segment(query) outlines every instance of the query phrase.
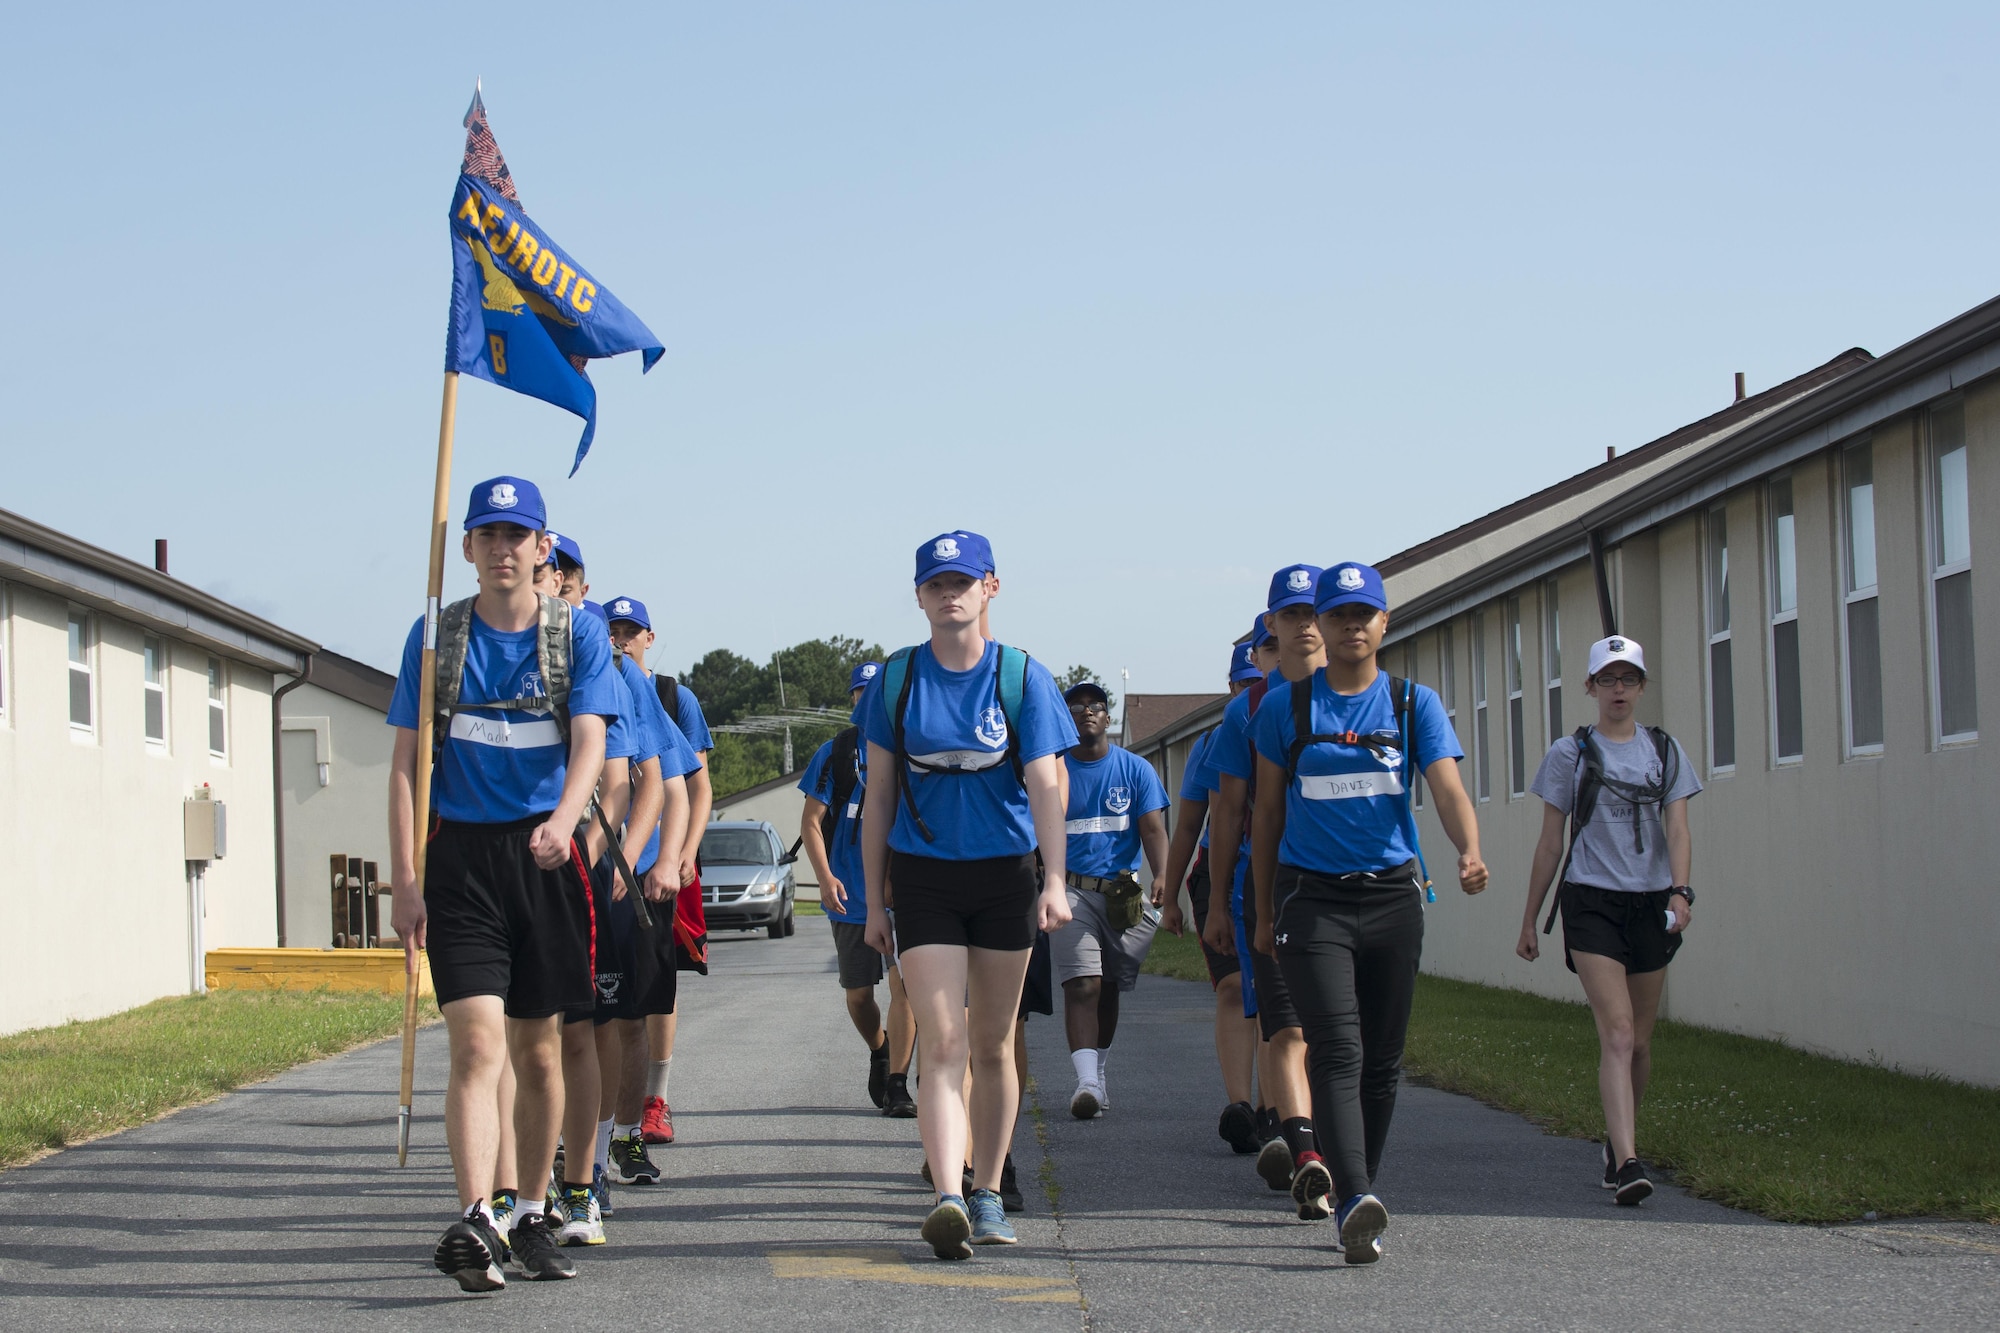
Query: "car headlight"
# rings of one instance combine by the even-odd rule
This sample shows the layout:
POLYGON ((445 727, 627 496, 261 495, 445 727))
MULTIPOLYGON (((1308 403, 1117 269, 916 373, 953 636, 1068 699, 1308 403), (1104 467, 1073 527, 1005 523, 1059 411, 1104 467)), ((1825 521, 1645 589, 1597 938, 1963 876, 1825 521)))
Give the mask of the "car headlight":
POLYGON ((752 884, 745 893, 745 898, 756 899, 767 899, 777 896, 780 887, 775 880, 752 884))

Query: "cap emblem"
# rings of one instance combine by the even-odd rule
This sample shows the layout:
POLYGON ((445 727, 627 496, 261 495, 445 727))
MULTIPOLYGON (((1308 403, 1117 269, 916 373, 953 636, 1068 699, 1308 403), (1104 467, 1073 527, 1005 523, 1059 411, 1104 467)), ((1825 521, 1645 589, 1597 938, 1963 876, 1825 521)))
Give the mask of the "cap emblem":
POLYGON ((1335 581, 1338 588, 1347 591, 1353 591, 1362 588, 1364 579, 1359 569, 1350 566, 1339 569, 1335 581))
POLYGON ((862 678, 865 680, 872 680, 878 672, 878 666, 873 663, 867 663, 862 666, 861 671, 862 678))
POLYGON ((1621 653, 1626 651, 1627 646, 1626 641, 1620 638, 1613 638, 1608 641, 1607 646, 1610 651, 1614 653, 1621 653))
POLYGON ((960 556, 960 550, 958 544, 954 539, 947 537, 938 540, 934 547, 934 557, 941 561, 955 560, 960 556))
POLYGON ((1311 584, 1311 576, 1305 569, 1294 569, 1287 578, 1287 586, 1288 590, 1295 593, 1308 591, 1311 584))
POLYGON ((631 614, 632 609, 632 604, 629 600, 621 599, 614 603, 612 609, 615 614, 622 616, 631 614))
POLYGON ((515 487, 509 483, 498 483, 492 489, 489 496, 489 503, 496 509, 511 509, 520 502, 515 487))

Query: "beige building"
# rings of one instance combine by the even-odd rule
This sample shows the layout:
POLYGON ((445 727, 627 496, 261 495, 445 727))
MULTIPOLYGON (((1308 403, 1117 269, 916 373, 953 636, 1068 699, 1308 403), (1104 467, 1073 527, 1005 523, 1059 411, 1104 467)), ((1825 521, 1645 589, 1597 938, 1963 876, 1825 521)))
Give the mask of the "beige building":
POLYGON ((184 838, 183 802, 205 791, 226 808, 226 854, 205 870, 206 946, 269 945, 275 941, 272 706, 274 672, 299 673, 316 645, 143 565, 92 547, 13 514, 0 510, 0 845, 7 849, 0 889, 9 929, 0 934, 0 1032, 106 1014, 193 987, 195 925, 184 838))
POLYGON ((1394 613, 1382 666, 1439 689, 1468 756, 1461 771, 1476 799, 1492 888, 1469 900, 1452 888, 1450 845, 1429 811, 1422 822, 1440 902, 1429 914, 1424 967, 1436 973, 1578 999, 1557 947, 1531 966, 1513 953, 1543 803, 1525 791, 1552 739, 1596 716, 1581 679, 1586 645, 1615 628, 1644 644, 1652 672, 1640 719, 1669 729, 1699 765, 1707 791, 1691 804, 1697 921, 1669 976, 1665 1012, 1676 1019, 1784 1040, 1811 1049, 1989 1084, 2000 1083, 2000 899, 1992 893, 2000 832, 1985 822, 2000 796, 2000 762, 1979 741, 1980 710, 2000 710, 1999 548, 1969 521, 2000 489, 2000 300, 1980 307, 1875 360, 1860 350, 1586 473, 1382 562, 1394 613))
MULTIPOLYGON (((277 893, 284 909, 275 926, 281 947, 331 948, 335 936, 330 858, 334 854, 376 865, 380 885, 386 893, 390 880, 386 800, 394 734, 385 721, 396 677, 323 648, 311 656, 309 675, 280 684, 280 790, 277 837, 283 849, 277 893)), ((378 911, 379 938, 392 940, 386 896, 378 911)))

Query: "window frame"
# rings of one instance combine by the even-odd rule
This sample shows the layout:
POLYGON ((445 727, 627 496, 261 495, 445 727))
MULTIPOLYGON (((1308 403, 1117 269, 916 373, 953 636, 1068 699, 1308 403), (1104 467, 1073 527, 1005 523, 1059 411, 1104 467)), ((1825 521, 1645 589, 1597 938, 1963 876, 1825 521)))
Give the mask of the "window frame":
POLYGON ((1563 736, 1562 680, 1558 578, 1551 576, 1543 581, 1541 607, 1541 643, 1545 706, 1544 728, 1549 747, 1563 736))
POLYGON ((1525 795, 1527 782, 1524 686, 1525 682, 1520 601, 1518 594, 1507 596, 1503 604, 1503 684, 1506 688, 1508 712, 1508 800, 1517 800, 1525 795))
POLYGON ((152 751, 169 752, 171 748, 171 697, 169 685, 171 672, 171 652, 164 637, 153 634, 143 634, 141 644, 142 688, 142 730, 146 744, 152 751), (159 696, 160 735, 155 736, 150 732, 151 718, 145 711, 155 693, 159 696), (150 654, 154 659, 158 680, 149 677, 146 664, 150 654))
MULTIPOLYGON (((1964 404, 1962 396, 1953 395, 1930 404, 1924 414, 1923 482, 1925 531, 1924 536, 1929 702, 1929 726, 1934 750, 1974 745, 1980 737, 1976 723, 1972 730, 1947 734, 1944 730, 1942 664, 1939 640, 1938 590, 1942 580, 1973 572, 1970 532, 1970 442, 1964 424, 1964 404), (1942 470, 1935 423, 1940 411, 1958 411, 1960 422, 1960 441, 1952 452, 1964 451, 1966 461, 1967 553, 1963 560, 1943 562, 1942 470)), ((1976 652, 1973 663, 1975 718, 1977 709, 1976 652)))
POLYGON ((1764 487, 1765 515, 1764 546, 1767 626, 1766 643, 1767 662, 1765 671, 1769 717, 1767 743, 1773 768, 1790 768, 1804 762, 1803 644, 1800 640, 1799 616, 1800 588, 1797 533, 1798 506, 1793 473, 1786 472, 1767 479, 1764 487), (1793 684, 1799 695, 1800 724, 1797 753, 1781 753, 1779 631, 1791 624, 1800 676, 1793 684), (1783 486, 1790 520, 1791 607, 1779 609, 1782 575, 1778 494, 1783 486))
POLYGON ((1475 803, 1485 803, 1491 800, 1490 755, 1485 643, 1484 639, 1485 615, 1483 609, 1470 612, 1470 654, 1473 718, 1472 736, 1474 756, 1475 803))
POLYGON ((208 721, 208 752, 211 758, 227 763, 230 757, 228 692, 230 684, 227 659, 211 654, 207 658, 209 672, 207 693, 208 721), (222 748, 216 749, 215 740, 218 713, 220 717, 222 748))
POLYGON ((1880 626, 1879 511, 1876 501, 1871 437, 1845 444, 1836 455, 1838 527, 1839 586, 1841 595, 1840 667, 1842 676, 1841 700, 1844 758, 1880 757, 1886 748, 1885 705, 1881 661, 1880 626), (1851 617, 1854 606, 1872 600, 1876 610, 1877 729, 1882 731, 1885 739, 1860 745, 1855 739, 1854 708, 1855 678, 1853 666, 1851 617), (1870 540, 1873 581, 1864 586, 1854 586, 1854 543, 1851 474, 1854 455, 1867 451, 1869 472, 1870 540))
POLYGON ((97 737, 100 712, 98 694, 97 649, 99 638, 95 617, 88 609, 71 604, 67 609, 66 628, 66 672, 65 679, 69 697, 69 731, 73 739, 93 742, 97 737), (80 723, 74 717, 76 675, 80 670, 84 678, 86 707, 89 714, 88 720, 80 723), (69 640, 81 623, 81 662, 73 655, 69 640))
POLYGON ((1708 769, 1711 776, 1727 776, 1736 772, 1738 736, 1734 691, 1733 608, 1731 604, 1729 561, 1730 543, 1726 502, 1710 506, 1703 515, 1702 546, 1702 611, 1706 648, 1704 656, 1706 731, 1708 769), (1728 684, 1730 763, 1715 763, 1718 737, 1715 680, 1715 648, 1725 644, 1729 646, 1730 676, 1728 684), (1722 629, 1716 629, 1718 594, 1724 611, 1722 629), (1720 584, 1718 589, 1717 550, 1717 524, 1720 528, 1720 584))

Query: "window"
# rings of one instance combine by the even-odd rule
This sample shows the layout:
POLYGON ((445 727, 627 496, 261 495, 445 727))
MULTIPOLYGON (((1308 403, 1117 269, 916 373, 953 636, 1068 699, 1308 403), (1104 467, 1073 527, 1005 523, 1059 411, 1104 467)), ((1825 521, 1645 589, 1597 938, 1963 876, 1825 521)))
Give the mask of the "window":
POLYGON ((1848 754, 1880 752, 1883 742, 1883 703, 1871 442, 1849 447, 1842 456, 1843 601, 1848 754))
POLYGON ((1931 511, 1931 581, 1935 727, 1937 739, 1942 743, 1975 739, 1977 731, 1969 506, 1968 464, 1962 403, 1955 402, 1933 409, 1930 414, 1929 491, 1931 511))
POLYGON ((227 727, 226 670, 220 658, 210 657, 208 661, 208 736, 210 753, 217 757, 227 757, 227 727))
POLYGON ((1772 737, 1774 761, 1781 763, 1802 758, 1802 713, 1795 514, 1791 478, 1783 477, 1769 483, 1769 563, 1771 658, 1772 737))
POLYGON ((1485 662, 1484 612, 1473 612, 1471 618, 1471 665, 1474 715, 1473 742, 1476 799, 1480 801, 1490 800, 1487 685, 1485 662))
POLYGON ((87 733, 94 729, 93 668, 92 652, 93 640, 91 619, 87 613, 71 610, 68 616, 68 681, 69 723, 74 730, 87 733))
POLYGON ((1509 792, 1511 796, 1521 796, 1525 790, 1525 747, 1524 704, 1522 681, 1520 606, 1518 597, 1508 597, 1504 605, 1505 642, 1503 646, 1505 681, 1508 703, 1510 783, 1509 792))
POLYGON ((1728 771, 1735 766, 1735 722, 1733 702, 1733 670, 1726 509, 1716 506, 1707 516, 1705 611, 1708 645, 1709 754, 1711 771, 1728 771))
POLYGON ((146 636, 143 643, 144 711, 145 738, 150 743, 163 746, 167 740, 166 727, 167 708, 166 703, 167 659, 163 642, 155 636, 146 636))
POLYGON ((1551 745, 1564 734, 1562 700, 1562 677, 1558 585, 1557 580, 1551 576, 1543 585, 1542 614, 1542 649, 1545 674, 1547 741, 1551 745))

